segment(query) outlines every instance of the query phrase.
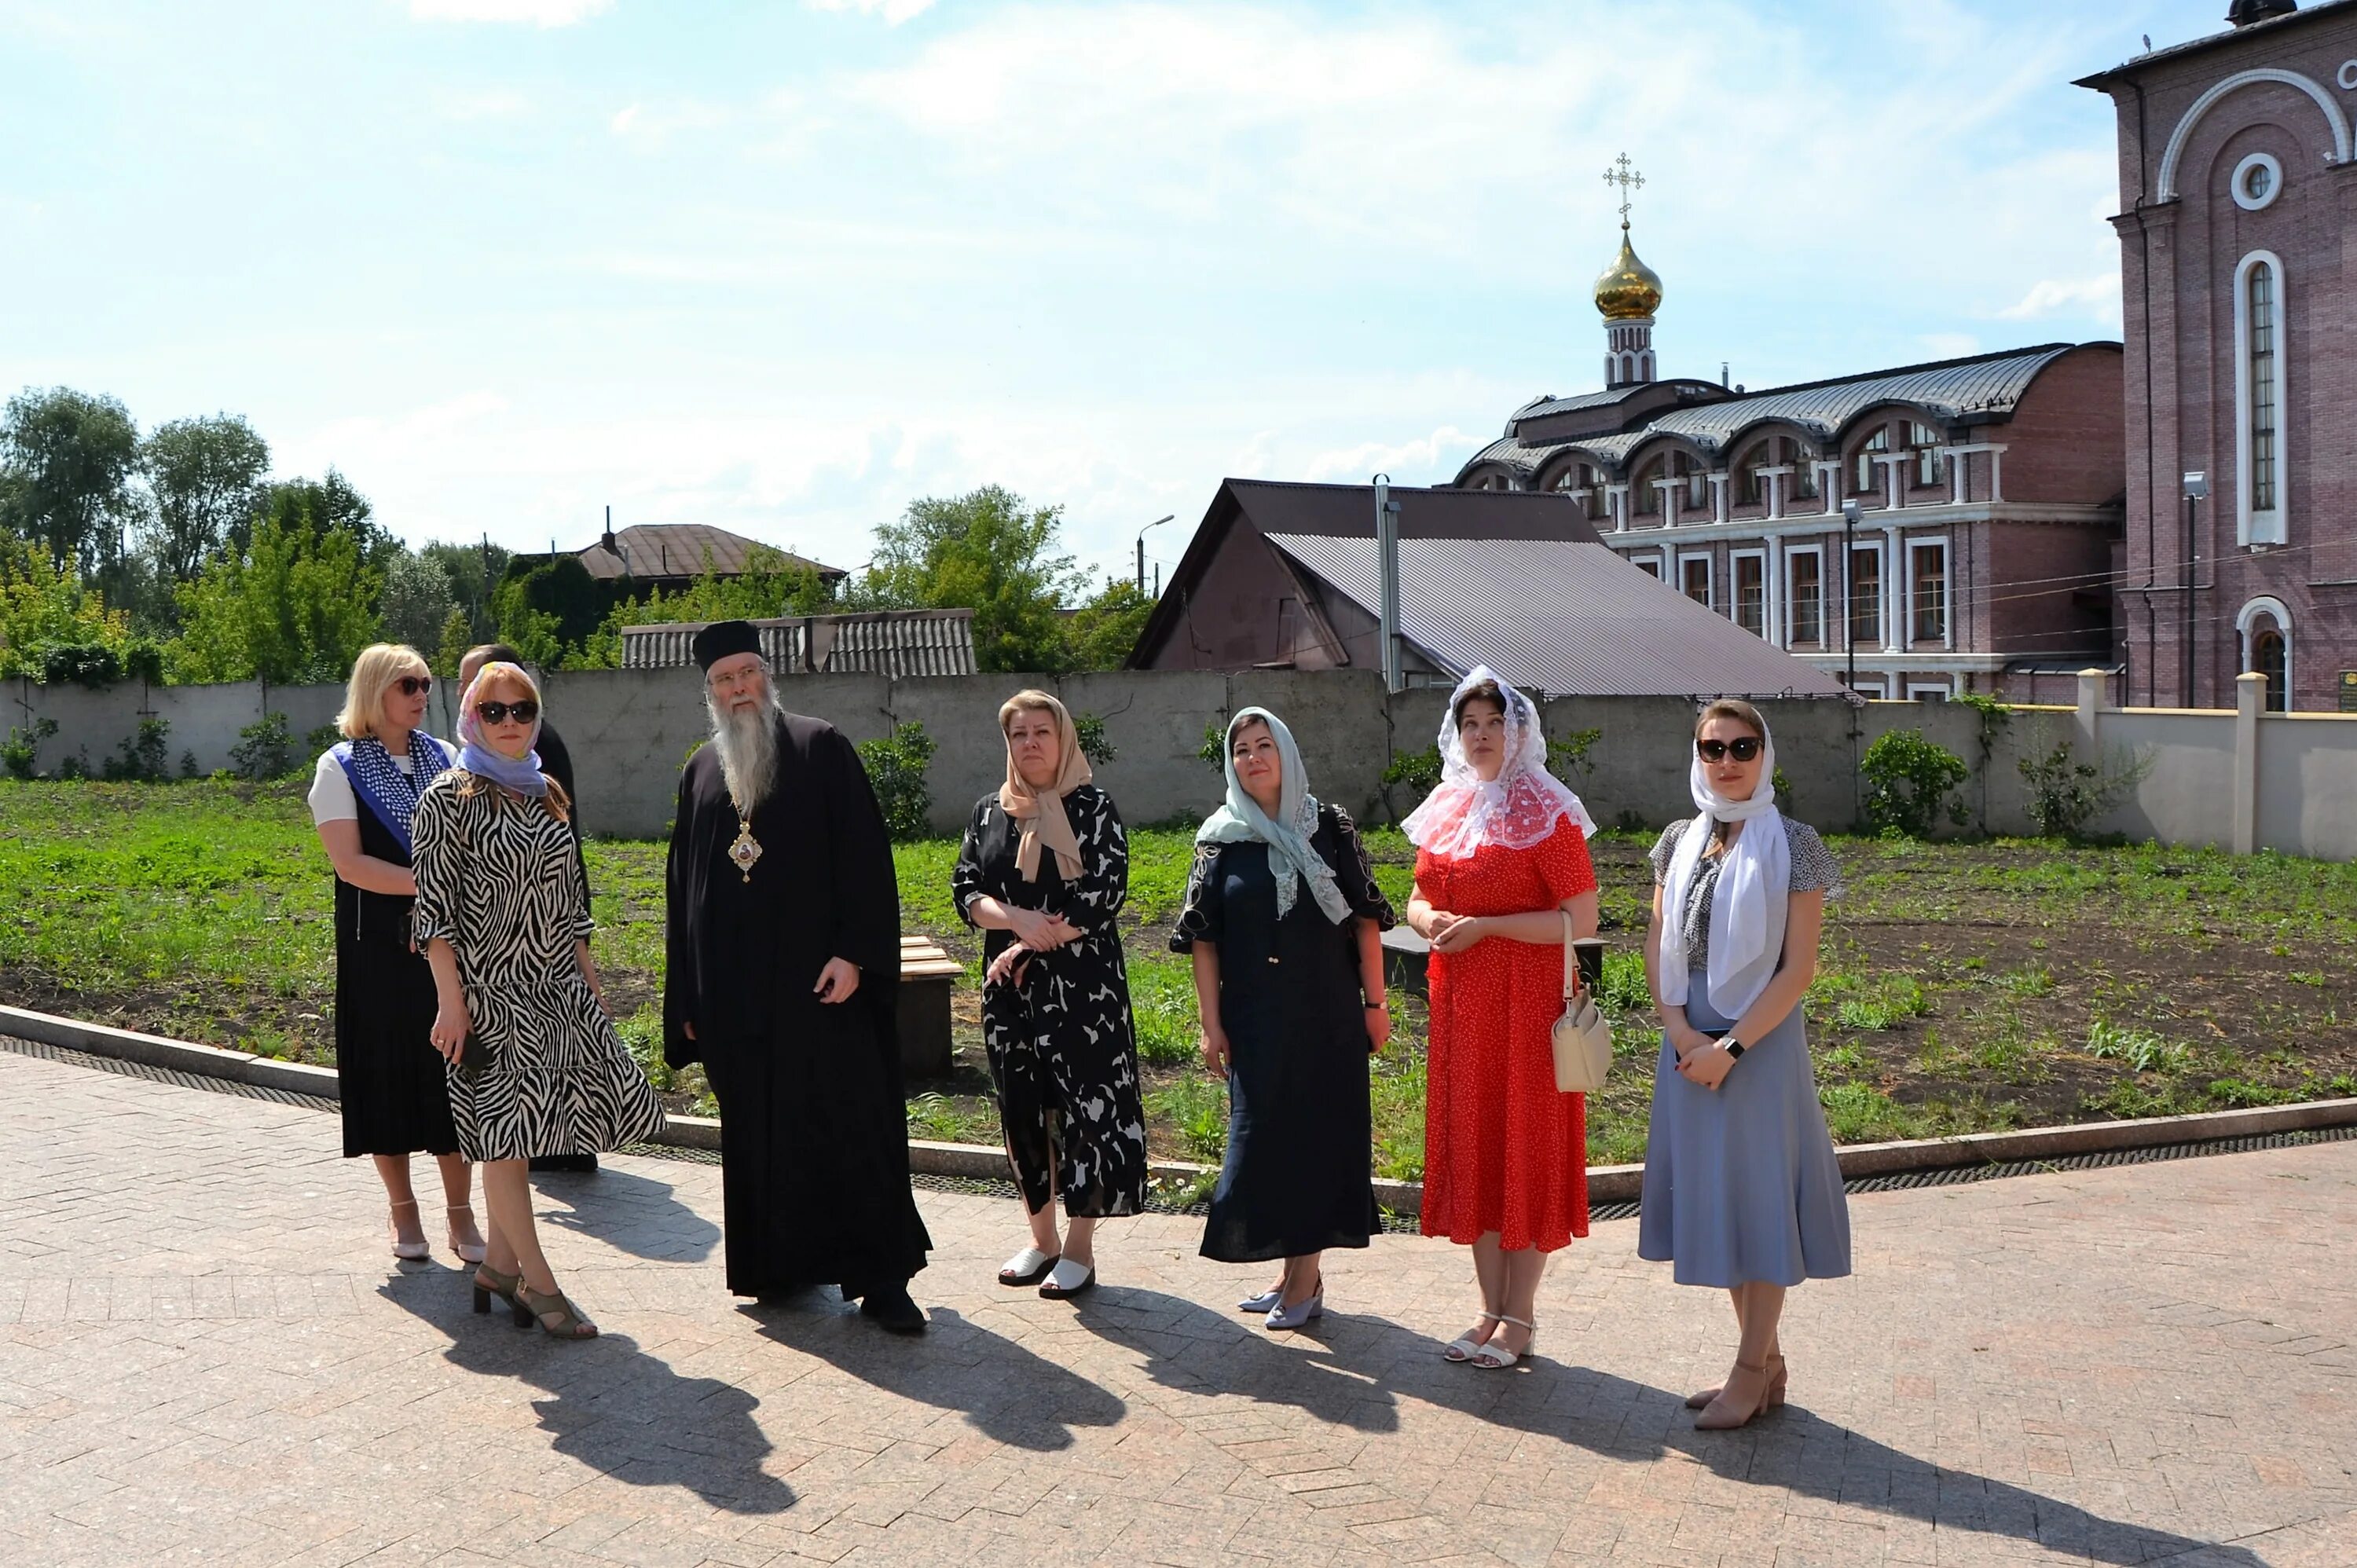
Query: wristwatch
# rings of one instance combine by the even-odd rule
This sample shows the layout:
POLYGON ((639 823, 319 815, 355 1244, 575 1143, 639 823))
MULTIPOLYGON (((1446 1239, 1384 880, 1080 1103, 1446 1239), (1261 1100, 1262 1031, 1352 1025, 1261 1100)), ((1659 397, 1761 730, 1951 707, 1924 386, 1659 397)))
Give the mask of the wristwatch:
POLYGON ((1720 1043, 1731 1059, 1739 1059, 1749 1047, 1730 1034, 1722 1037, 1720 1043))

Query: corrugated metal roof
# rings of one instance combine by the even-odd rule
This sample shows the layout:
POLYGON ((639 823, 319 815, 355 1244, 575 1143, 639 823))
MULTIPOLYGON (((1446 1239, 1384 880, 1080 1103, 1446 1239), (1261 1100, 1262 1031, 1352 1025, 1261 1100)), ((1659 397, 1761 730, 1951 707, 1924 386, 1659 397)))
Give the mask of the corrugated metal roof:
MULTIPOLYGON (((971 608, 878 612, 755 620, 763 655, 778 673, 877 673, 898 678, 975 673, 971 608)), ((623 665, 634 669, 683 668, 693 664, 692 640, 708 623, 672 623, 623 628, 623 665)))
MULTIPOLYGON (((691 524, 639 524, 616 531, 612 549, 602 541, 578 553, 586 568, 594 578, 696 576, 704 574, 708 553, 711 571, 724 576, 743 575, 750 553, 761 542, 714 526, 691 524)), ((828 579, 838 579, 847 575, 841 570, 780 550, 788 566, 808 567, 828 579)))
MULTIPOLYGON (((1405 538, 1400 542, 1401 633, 1428 658, 1459 675, 1482 663, 1514 685, 1553 695, 1845 696, 1840 682, 1759 639, 1623 560, 1607 545, 1554 541, 1405 538)), ((1269 542, 1371 616, 1377 613, 1379 592, 1373 539, 1271 533, 1269 542)))

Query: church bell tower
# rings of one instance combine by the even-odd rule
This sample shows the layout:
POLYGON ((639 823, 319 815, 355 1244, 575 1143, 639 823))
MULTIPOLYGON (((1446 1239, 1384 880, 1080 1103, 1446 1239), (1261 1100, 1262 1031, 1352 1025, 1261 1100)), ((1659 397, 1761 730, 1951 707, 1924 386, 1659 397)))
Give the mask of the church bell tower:
POLYGON ((1598 277, 1593 298, 1604 320, 1608 348, 1604 373, 1608 389, 1651 382, 1659 375, 1652 341, 1655 315, 1663 296, 1662 280, 1634 252, 1630 235, 1631 192, 1643 186, 1643 177, 1633 169, 1625 152, 1604 175, 1605 181, 1620 188, 1621 244, 1618 259, 1598 277))

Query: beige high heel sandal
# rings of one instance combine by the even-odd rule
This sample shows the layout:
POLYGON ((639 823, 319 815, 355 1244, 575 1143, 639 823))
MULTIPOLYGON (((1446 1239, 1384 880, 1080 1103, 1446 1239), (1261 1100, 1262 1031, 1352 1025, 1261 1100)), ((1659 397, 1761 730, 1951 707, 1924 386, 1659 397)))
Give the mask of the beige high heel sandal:
MULTIPOLYGON (((388 1220, 392 1253, 399 1261, 419 1261, 430 1256, 430 1244, 423 1239, 414 1241, 405 1241, 401 1239, 398 1221, 389 1214, 388 1220)), ((388 1204, 394 1215, 404 1208, 415 1212, 418 1207, 414 1199, 388 1204)))
MULTIPOLYGON (((1786 1360, 1781 1354, 1769 1359, 1771 1374, 1765 1408, 1776 1408, 1785 1404, 1788 1380, 1786 1360)), ((1684 1402, 1685 1408, 1697 1411, 1706 1407, 1723 1390, 1719 1387, 1713 1387, 1687 1396, 1684 1402)))

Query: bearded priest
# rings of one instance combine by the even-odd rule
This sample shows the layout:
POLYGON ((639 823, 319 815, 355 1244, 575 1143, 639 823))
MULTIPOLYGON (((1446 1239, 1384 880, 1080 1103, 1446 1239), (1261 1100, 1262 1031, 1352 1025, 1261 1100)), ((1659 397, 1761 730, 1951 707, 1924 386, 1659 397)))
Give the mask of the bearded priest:
POLYGON ((737 1295, 774 1296, 830 1283, 886 1330, 921 1333, 927 1321, 906 1288, 931 1246, 910 1191, 904 1095, 895 1026, 899 940, 896 875, 885 823, 858 755, 834 726, 781 708, 752 623, 713 623, 694 638, 713 738, 690 759, 681 779, 669 854, 664 1058, 675 1069, 701 1060, 721 1111, 727 1286, 737 1295))

